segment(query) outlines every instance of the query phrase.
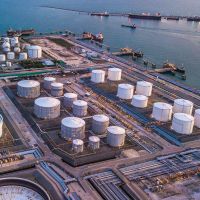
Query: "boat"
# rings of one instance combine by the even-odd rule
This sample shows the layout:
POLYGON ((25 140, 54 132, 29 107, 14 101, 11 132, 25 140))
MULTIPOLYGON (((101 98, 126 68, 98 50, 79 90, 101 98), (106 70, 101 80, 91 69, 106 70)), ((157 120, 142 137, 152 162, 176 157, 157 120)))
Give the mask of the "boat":
POLYGON ((93 16, 101 16, 108 17, 110 14, 106 11, 107 12, 100 13, 94 12, 89 15, 93 16))
POLYGON ((89 32, 83 32, 82 37, 82 39, 87 40, 91 40, 92 38, 92 34, 89 32))
POLYGON ((134 14, 131 13, 127 15, 129 16, 127 17, 131 18, 140 19, 155 20, 161 20, 162 17, 161 17, 160 13, 155 13, 157 14, 153 15, 149 13, 134 14))
POLYGON ((104 38, 103 34, 101 33, 96 34, 96 35, 89 32, 83 32, 82 37, 83 40, 93 40, 99 42, 103 42, 104 38))
POLYGON ((174 64, 172 63, 166 62, 163 64, 163 68, 168 68, 174 71, 181 73, 185 73, 185 68, 183 66, 179 67, 178 67, 174 64))
POLYGON ((189 17, 188 16, 187 21, 191 21, 200 22, 200 17, 199 16, 195 16, 193 17, 189 17))
POLYGON ((30 29, 18 30, 14 30, 10 28, 7 32, 7 36, 11 37, 16 36, 27 36, 34 35, 35 34, 35 30, 34 29, 30 29))
POLYGON ((121 26, 124 27, 135 29, 136 29, 136 25, 135 24, 129 25, 122 24, 121 26))
POLYGON ((166 19, 169 20, 174 20, 178 21, 179 19, 179 17, 173 16, 167 16, 166 19))
POLYGON ((133 55, 139 58, 143 57, 144 53, 141 51, 133 51, 133 55))

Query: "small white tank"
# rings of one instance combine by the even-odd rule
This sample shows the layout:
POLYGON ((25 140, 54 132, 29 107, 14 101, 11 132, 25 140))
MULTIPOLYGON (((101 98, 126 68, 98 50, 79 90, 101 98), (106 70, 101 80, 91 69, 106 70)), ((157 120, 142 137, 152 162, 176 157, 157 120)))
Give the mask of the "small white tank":
POLYGON ((34 46, 36 45, 32 46, 29 46, 28 49, 28 56, 33 59, 40 58, 42 57, 42 48, 39 46, 34 46))
POLYGON ((73 93, 65 93, 64 96, 64 106, 70 108, 73 106, 73 102, 77 100, 78 96, 77 94, 73 93))
POLYGON ((7 58, 8 60, 12 60, 15 59, 15 53, 13 52, 8 52, 7 54, 7 58))
POLYGON ((22 80, 17 83, 17 93, 20 97, 29 98, 35 98, 39 96, 40 94, 40 83, 38 81, 32 80, 22 80))
POLYGON ((108 133, 107 138, 107 142, 110 146, 115 147, 119 147, 124 145, 125 139, 125 129, 117 126, 111 126, 107 128, 108 133))
POLYGON ((129 84, 119 84, 118 87, 117 96, 121 99, 126 99, 124 100, 132 99, 134 91, 134 86, 129 84))
POLYGON ((173 117, 172 125, 172 129, 176 132, 182 134, 191 134, 193 131, 194 121, 194 117, 193 117, 190 115, 183 113, 175 113, 173 117))
POLYGON ((73 113, 75 116, 82 117, 87 115, 87 111, 88 105, 86 101, 81 100, 77 100, 73 102, 73 113))
POLYGON ((3 39, 3 43, 4 42, 10 43, 10 38, 8 37, 4 37, 3 39))
POLYGON ((20 53, 21 49, 19 47, 15 47, 14 50, 15 53, 20 53))
POLYGON ((19 42, 19 41, 18 37, 14 37, 10 39, 11 47, 15 47, 19 42))
POLYGON ((7 53, 11 51, 12 50, 8 47, 4 47, 6 48, 3 48, 3 52, 7 53))
POLYGON ((0 54, 0 62, 5 62, 6 61, 6 57, 5 54, 0 54))
POLYGON ((83 141, 79 139, 75 139, 74 141, 73 139, 72 145, 72 149, 75 153, 79 153, 83 152, 84 146, 84 145, 83 141))
POLYGON ((102 114, 100 115, 94 115, 92 119, 92 131, 96 134, 102 134, 106 133, 106 131, 109 125, 109 117, 105 116, 107 115, 102 115, 102 114))
POLYGON ((144 81, 138 81, 136 87, 136 94, 143 95, 148 97, 151 96, 152 92, 152 87, 153 87, 152 83, 144 81))
POLYGON ((62 83, 54 82, 52 83, 51 84, 51 95, 55 97, 58 97, 63 95, 63 84, 62 83))
POLYGON ((51 88, 51 84, 56 81, 56 78, 52 77, 45 77, 44 80, 44 88, 50 90, 51 88))
POLYGON ((172 106, 169 104, 161 102, 156 102, 158 103, 154 103, 153 108, 153 110, 152 117, 159 121, 166 122, 170 120, 171 120, 172 114, 172 106))
POLYGON ((196 127, 200 128, 200 109, 196 109, 195 112, 194 116, 195 124, 196 127))
POLYGON ((2 47, 3 49, 8 48, 10 49, 10 43, 8 42, 4 42, 2 45, 2 47))
POLYGON ((117 81, 121 80, 121 78, 122 70, 118 68, 109 68, 108 71, 108 79, 112 81, 117 81))
POLYGON ((11 67, 12 65, 13 64, 9 61, 7 61, 6 64, 7 67, 11 67))
POLYGON ((23 61, 21 60, 27 60, 28 56, 26 52, 21 52, 19 55, 19 60, 23 61))
POLYGON ((63 119, 62 118, 61 127, 61 136, 66 139, 68 140, 75 139, 84 139, 85 137, 85 121, 83 119, 75 117, 67 117, 63 119))
POLYGON ((0 115, 0 139, 2 137, 3 133, 3 117, 4 116, 0 115))
POLYGON ((132 102, 131 103, 134 107, 143 108, 147 107, 148 101, 148 97, 143 95, 133 95, 132 102))
POLYGON ((90 136, 89 139, 89 148, 92 150, 96 150, 100 148, 100 138, 96 136, 90 136))
POLYGON ((175 100, 174 101, 173 112, 176 113, 185 113, 191 115, 192 113, 193 107, 193 103, 190 101, 183 99, 177 99, 175 100))
POLYGON ((58 99, 50 97, 39 97, 41 98, 37 98, 34 103, 34 113, 38 118, 45 119, 53 119, 59 117, 60 113, 60 101, 58 99))
POLYGON ((105 71, 101 70, 92 70, 92 72, 91 81, 95 83, 103 83, 105 79, 105 71))

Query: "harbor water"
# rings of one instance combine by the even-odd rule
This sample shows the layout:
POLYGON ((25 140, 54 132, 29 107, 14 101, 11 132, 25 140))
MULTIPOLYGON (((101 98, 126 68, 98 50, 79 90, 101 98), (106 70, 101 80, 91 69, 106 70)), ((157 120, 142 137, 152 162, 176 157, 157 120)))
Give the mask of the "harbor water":
POLYGON ((200 23, 196 22, 188 22, 185 20, 173 21, 163 19, 159 21, 129 19, 125 17, 104 17, 90 16, 89 14, 69 11, 56 8, 80 10, 90 12, 105 12, 103 11, 126 13, 134 12, 138 13, 145 12, 149 12, 154 13, 159 12, 164 15, 200 16, 200 0, 176 0, 172 1, 166 0, 105 0, 107 1, 99 0, 28 0, 0 0, 0 17, 1 21, 0 30, 1 34, 5 33, 7 29, 11 27, 15 29, 33 28, 40 32, 50 32, 68 29, 76 33, 81 33, 85 31, 96 33, 102 32, 105 38, 104 42, 111 47, 111 51, 119 51, 120 48, 127 47, 137 50, 142 50, 144 53, 144 57, 154 63, 159 67, 167 60, 180 66, 183 64, 186 70, 187 79, 185 81, 181 80, 180 75, 170 77, 193 87, 200 88, 200 23), (121 27, 122 24, 129 24, 134 22, 137 27, 135 30, 121 27), (55 8, 48 8, 44 6, 50 6, 55 8))

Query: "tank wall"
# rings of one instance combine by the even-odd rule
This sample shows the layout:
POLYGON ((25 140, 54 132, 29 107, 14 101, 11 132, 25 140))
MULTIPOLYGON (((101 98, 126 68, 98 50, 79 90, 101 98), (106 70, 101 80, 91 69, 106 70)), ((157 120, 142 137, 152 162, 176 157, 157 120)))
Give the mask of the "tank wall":
POLYGON ((61 135, 64 139, 65 138, 69 140, 74 139, 84 139, 85 137, 85 126, 80 127, 76 128, 74 128, 68 127, 62 124, 61 125, 61 135))
POLYGON ((117 96, 122 99, 128 99, 126 100, 131 99, 132 99, 133 95, 134 89, 126 89, 118 87, 118 89, 117 96))
POLYGON ((87 115, 87 110, 88 106, 78 106, 73 104, 73 114, 78 117, 82 117, 87 115))
POLYGON ((125 138, 125 134, 117 134, 109 133, 108 131, 107 142, 108 144, 113 147, 119 147, 124 145, 125 138))
POLYGON ((148 102, 148 98, 147 100, 141 100, 135 99, 133 98, 131 103, 134 107, 143 108, 147 107, 148 102))
POLYGON ((103 83, 105 80, 105 73, 92 73, 91 81, 95 83, 103 83))
POLYGON ((185 113, 191 115, 192 113, 193 106, 192 105, 190 106, 191 105, 186 106, 178 104, 175 103, 173 107, 173 112, 176 113, 185 113))
POLYGON ((2 137, 3 133, 3 118, 1 114, 0 116, 0 139, 2 137))
POLYGON ((174 118, 172 122, 172 129, 176 132, 182 134, 191 134, 193 131, 194 121, 187 121, 189 122, 182 121, 178 119, 174 118))
POLYGON ((51 95, 55 97, 58 97, 63 95, 63 89, 61 89, 51 88, 51 95))
POLYGON ((25 87, 22 87, 18 85, 17 88, 17 93, 20 97, 29 98, 35 98, 39 96, 40 94, 40 85, 39 85, 36 87, 29 88, 25 87))
POLYGON ((137 85, 136 88, 136 94, 143 95, 148 97, 151 96, 152 92, 152 86, 145 86, 137 85))
POLYGON ((200 113, 195 113, 194 118, 195 122, 195 126, 199 128, 200 128, 200 113))
POLYGON ((93 150, 99 149, 100 147, 100 142, 97 142, 89 141, 89 148, 93 150))
POLYGON ((107 129, 109 125, 109 121, 100 122, 93 119, 92 122, 92 131, 96 134, 102 134, 106 133, 107 129))
POLYGON ((152 117, 159 121, 166 122, 170 120, 171 120, 172 114, 172 110, 170 109, 161 109, 154 106, 153 109, 152 117))
POLYGON ((112 81, 117 81, 121 80, 121 72, 119 71, 109 71, 108 69, 108 79, 112 81))
POLYGON ((67 107, 72 107, 73 106, 73 102, 77 100, 77 97, 72 98, 64 97, 64 106, 67 107))
POLYGON ((82 145, 78 145, 72 144, 72 148, 75 153, 79 153, 83 152, 84 148, 84 146, 82 145))

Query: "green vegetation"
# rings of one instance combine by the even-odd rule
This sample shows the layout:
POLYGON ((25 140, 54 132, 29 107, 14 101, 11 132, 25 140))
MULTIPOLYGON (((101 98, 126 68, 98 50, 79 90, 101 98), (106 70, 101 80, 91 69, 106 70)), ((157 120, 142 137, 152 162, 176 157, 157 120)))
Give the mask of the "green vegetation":
POLYGON ((37 68, 43 68, 44 66, 41 61, 26 60, 24 61, 20 61, 19 63, 24 69, 37 68))

